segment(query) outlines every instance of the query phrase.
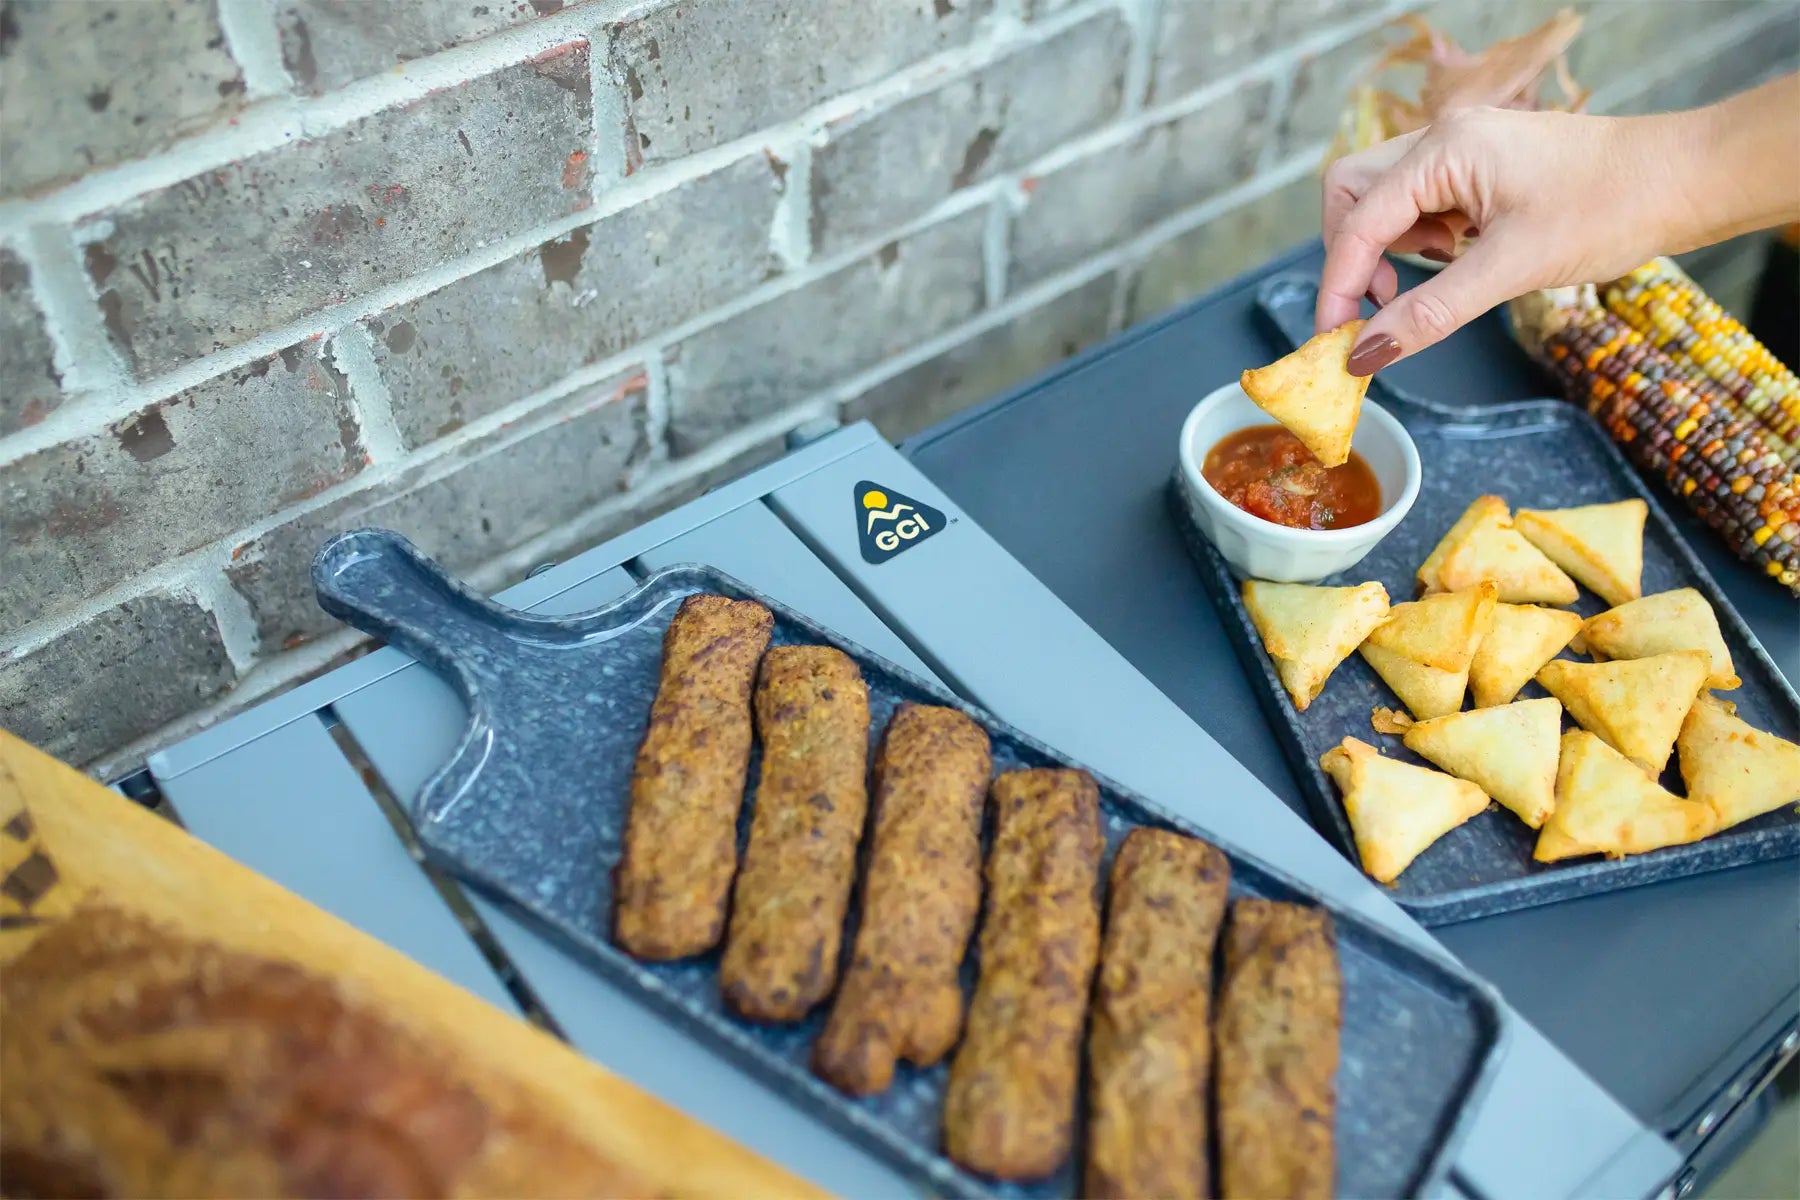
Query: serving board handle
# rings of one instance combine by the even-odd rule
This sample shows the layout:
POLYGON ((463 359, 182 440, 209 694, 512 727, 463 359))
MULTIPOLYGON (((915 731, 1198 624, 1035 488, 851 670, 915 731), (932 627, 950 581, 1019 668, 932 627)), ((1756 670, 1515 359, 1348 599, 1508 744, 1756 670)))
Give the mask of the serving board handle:
POLYGON ((503 626, 483 618, 484 610, 500 608, 451 577, 401 535, 387 529, 371 528, 343 533, 327 541, 313 561, 313 581, 320 605, 330 615, 393 644, 415 657, 434 659, 446 643, 496 650, 509 640, 503 626))

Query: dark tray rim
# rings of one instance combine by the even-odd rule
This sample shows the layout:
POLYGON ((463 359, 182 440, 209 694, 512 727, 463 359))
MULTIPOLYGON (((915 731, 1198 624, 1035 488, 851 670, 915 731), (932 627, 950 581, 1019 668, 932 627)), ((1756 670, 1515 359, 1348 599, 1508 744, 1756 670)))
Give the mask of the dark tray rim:
MULTIPOLYGON (((1756 671, 1777 702, 1792 710, 1794 722, 1800 725, 1800 697, 1674 524, 1660 500, 1595 419, 1579 406, 1551 397, 1489 405, 1451 406, 1413 393, 1376 376, 1371 386, 1383 405, 1401 419, 1425 423, 1446 434, 1566 427, 1600 447, 1616 478, 1647 506, 1647 519, 1676 558, 1678 568, 1713 607, 1728 638, 1740 672, 1756 671)), ((1621 860, 1584 861, 1520 879, 1445 891, 1425 897, 1391 891, 1396 903, 1431 927, 1800 854, 1800 822, 1793 824, 1791 838, 1751 845, 1739 837, 1740 854, 1719 854, 1719 847, 1732 845, 1730 831, 1690 846, 1670 847, 1621 860), (1632 878, 1631 869, 1649 863, 1669 869, 1655 878, 1632 878)), ((1312 809, 1345 854, 1357 863, 1354 836, 1334 785, 1304 747, 1297 713, 1267 658, 1242 603, 1237 576, 1187 515, 1178 468, 1167 481, 1166 500, 1183 540, 1200 567, 1202 583, 1234 635, 1230 639, 1312 809)), ((1296 339, 1283 328, 1277 311, 1316 295, 1316 280, 1289 271, 1266 279, 1255 290, 1258 315, 1280 345, 1292 346, 1296 339)))
POLYGON ((1475 1061, 1447 1098, 1450 1115, 1408 1191, 1428 1195, 1444 1181, 1495 1077, 1511 1037, 1510 1021, 1494 987, 1436 947, 1406 941, 1325 897, 1309 885, 1074 760, 928 679, 825 627, 804 614, 715 567, 699 562, 670 564, 643 577, 630 592, 591 609, 559 617, 525 613, 478 594, 392 530, 370 528, 346 532, 328 540, 315 558, 312 574, 321 607, 335 617, 382 638, 424 663, 457 688, 469 705, 470 721, 450 758, 423 785, 406 810, 430 859, 468 880, 536 928, 752 1074, 761 1083, 811 1103, 808 1110, 918 1182, 958 1195, 993 1196, 997 1185, 954 1164, 939 1150, 927 1154, 894 1136, 821 1079, 772 1064, 768 1055, 752 1044, 743 1021, 726 1031, 634 973, 624 951, 597 949, 519 899, 506 884, 434 841, 434 807, 461 794, 478 766, 486 723, 472 678, 456 662, 389 621, 366 612, 336 594, 331 563, 376 543, 395 548, 451 595, 451 600, 485 613, 491 619, 537 635, 571 637, 615 626, 608 618, 652 590, 691 580, 698 591, 715 591, 757 601, 813 639, 831 646, 980 723, 991 735, 1007 739, 1043 758, 1089 773, 1101 790, 1165 827, 1209 842, 1232 859, 1233 873, 1246 866, 1276 888, 1329 912, 1336 926, 1393 961, 1396 968, 1438 993, 1461 997, 1476 1022, 1475 1061))

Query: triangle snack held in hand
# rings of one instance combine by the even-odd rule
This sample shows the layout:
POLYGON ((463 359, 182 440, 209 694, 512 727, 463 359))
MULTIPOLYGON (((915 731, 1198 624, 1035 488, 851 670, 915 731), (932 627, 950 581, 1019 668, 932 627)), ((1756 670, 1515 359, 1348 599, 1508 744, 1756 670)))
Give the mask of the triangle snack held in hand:
POLYGON ((1626 501, 1553 510, 1520 510, 1514 517, 1515 528, 1561 568, 1612 605, 1621 605, 1642 595, 1641 585, 1643 532, 1648 508, 1641 498, 1626 501))
POLYGON ((1561 704, 1553 698, 1540 698, 1450 715, 1414 724, 1404 733, 1404 745, 1452 775, 1473 782, 1535 829, 1541 827, 1554 809, 1561 731, 1561 704))
POLYGON ((1243 601, 1284 685, 1298 710, 1303 712, 1318 695, 1331 673, 1389 613, 1388 595, 1381 583, 1371 582, 1351 587, 1322 587, 1251 580, 1243 585, 1243 601))
POLYGON ((1557 609, 1499 603, 1495 608, 1492 626, 1478 647, 1470 667, 1469 687, 1476 707, 1488 707, 1510 703, 1527 682, 1568 644, 1583 624, 1579 614, 1557 609))
POLYGON ((1497 585, 1499 601, 1510 603, 1543 603, 1564 605, 1574 603, 1579 594, 1575 581, 1515 529, 1506 503, 1497 496, 1477 497, 1417 572, 1424 592, 1453 591, 1490 580, 1497 585))
POLYGON ((1355 320, 1313 337, 1286 356, 1265 367, 1242 371, 1239 384, 1249 398, 1299 439, 1325 467, 1335 467, 1347 463, 1352 440, 1370 378, 1349 375, 1347 360, 1364 322, 1355 320))
POLYGON ((1707 677, 1710 661, 1704 651, 1683 650, 1642 659, 1592 664, 1553 659, 1538 672, 1537 681, 1556 697, 1579 725, 1598 736, 1655 779, 1664 767, 1685 719, 1707 677))
POLYGON ((1599 853, 1617 857, 1695 841, 1712 833, 1717 819, 1707 805, 1673 795, 1648 778, 1633 764, 1592 734, 1577 729, 1564 734, 1556 787, 1555 809, 1543 828, 1532 857, 1541 863, 1599 853))
POLYGON ((1733 690, 1741 684, 1711 605, 1697 589, 1682 588, 1630 601, 1590 618, 1580 630, 1588 646, 1609 660, 1637 659, 1682 649, 1703 650, 1710 656, 1711 668, 1705 685, 1711 689, 1733 690))
POLYGON ((1708 805, 1722 830, 1800 799, 1800 746, 1748 725, 1714 697, 1703 693, 1688 713, 1677 742, 1680 768, 1690 799, 1708 805))
POLYGON ((1375 748, 1355 738, 1348 737, 1323 755, 1319 763, 1340 788, 1364 870, 1381 883, 1392 883, 1426 847, 1485 809, 1490 799, 1476 784, 1428 769, 1382 757, 1375 748))

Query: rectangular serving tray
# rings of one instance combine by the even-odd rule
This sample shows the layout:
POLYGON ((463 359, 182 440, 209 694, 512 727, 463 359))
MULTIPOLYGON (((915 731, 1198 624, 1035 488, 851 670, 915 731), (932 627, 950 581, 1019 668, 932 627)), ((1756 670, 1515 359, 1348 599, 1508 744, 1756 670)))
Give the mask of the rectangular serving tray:
MULTIPOLYGON (((1393 387, 1377 376, 1369 392, 1409 430, 1423 467, 1420 492, 1408 516, 1358 565, 1321 583, 1334 586, 1379 580, 1395 603, 1414 598, 1416 568, 1471 501, 1481 494, 1497 494, 1516 507, 1551 508, 1641 498, 1647 503, 1642 584, 1644 595, 1693 586, 1712 604, 1743 686, 1726 694, 1746 722, 1790 740, 1800 740, 1800 700, 1711 576, 1677 532, 1660 503, 1598 423, 1574 404, 1551 399, 1478 407, 1455 407, 1393 387)), ((1424 924, 1438 925, 1800 853, 1800 808, 1790 804, 1700 842, 1620 859, 1537 864, 1530 856, 1537 834, 1497 804, 1432 844, 1391 886, 1393 898, 1424 924)), ((1297 711, 1275 673, 1241 599, 1241 580, 1189 518, 1176 477, 1169 482, 1169 505, 1320 826, 1355 861, 1355 839, 1336 787, 1318 765, 1321 754, 1352 735, 1403 761, 1429 766, 1394 738, 1375 734, 1370 723, 1375 706, 1400 707, 1397 699, 1359 654, 1345 660, 1304 714, 1297 711)), ((1316 283, 1300 276, 1277 276, 1259 287, 1258 304, 1281 346, 1291 349, 1311 336, 1316 283)), ((1586 617, 1605 610, 1605 603, 1584 589, 1575 608, 1586 617)), ((1683 789, 1673 754, 1661 783, 1679 794, 1683 789)), ((1534 681, 1520 698, 1547 695, 1534 681)))
MULTIPOLYGON (((702 591, 758 601, 775 613, 774 644, 832 644, 856 660, 870 689, 872 745, 897 705, 907 701, 956 707, 980 723, 993 739, 994 769, 1077 765, 991 716, 708 566, 677 566, 650 575, 631 595, 583 615, 545 619, 499 607, 450 578, 395 533, 369 529, 340 536, 320 551, 314 581, 327 611, 398 646, 446 676, 470 703, 470 724, 456 754, 422 789, 411 810, 419 838, 436 861, 520 911, 609 977, 635 990, 648 1004, 939 1196, 1069 1197, 1078 1194, 1079 1150, 1053 1179, 1029 1186, 999 1184, 963 1171, 941 1154, 941 1108, 947 1065, 921 1070, 902 1063, 888 1092, 861 1100, 846 1097, 810 1074, 807 1061, 827 1006, 796 1026, 762 1026, 736 1019, 720 1002, 717 952, 673 964, 639 963, 610 942, 611 872, 619 855, 633 762, 658 682, 662 638, 681 599, 702 591)), ((1442 1179, 1500 1051, 1504 1028, 1488 985, 1326 903, 1304 885, 1221 843, 1233 864, 1232 893, 1324 905, 1334 916, 1343 980, 1343 1026, 1337 1118, 1338 1193, 1351 1197, 1432 1193, 1442 1179)), ((1205 837, 1202 831, 1098 775, 1108 862, 1129 830, 1145 824, 1205 837)), ((978 968, 972 947, 963 985, 971 992, 978 968)), ((740 822, 740 843, 747 832, 752 796, 740 822)))

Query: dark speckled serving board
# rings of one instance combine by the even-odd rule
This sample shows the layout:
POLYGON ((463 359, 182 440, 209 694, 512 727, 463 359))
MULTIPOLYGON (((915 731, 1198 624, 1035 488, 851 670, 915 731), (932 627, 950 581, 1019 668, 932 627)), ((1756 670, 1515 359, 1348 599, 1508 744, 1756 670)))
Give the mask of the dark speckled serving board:
MULTIPOLYGON (((632 766, 658 680, 662 638, 681 598, 701 591, 757 600, 775 612, 774 644, 833 644, 856 659, 870 688, 872 744, 899 702, 956 706, 987 727, 993 741, 995 770, 1073 764, 992 717, 708 567, 673 567, 653 575, 628 597, 584 615, 544 619, 500 608, 451 580, 395 533, 369 529, 337 537, 323 548, 313 570, 321 604, 333 615, 390 641, 449 678, 470 703, 471 723, 453 759, 424 786, 411 811, 421 839, 436 860, 535 919, 606 975, 634 989, 649 1003, 936 1194, 950 1196, 1069 1197, 1078 1191, 1077 1157, 1053 1179, 1030 1187, 999 1185, 959 1170, 939 1153, 944 1064, 925 1071, 902 1065, 888 1093, 861 1100, 847 1099, 809 1074, 807 1059, 825 1009, 795 1027, 761 1027, 731 1017, 718 998, 717 953, 674 964, 641 964, 610 944, 610 875, 619 853, 632 766)), ((1344 989, 1342 1056, 1338 1076, 1338 1193, 1354 1197, 1434 1193, 1496 1058, 1503 1030, 1488 988, 1357 918, 1334 910, 1344 989)), ((1099 776, 1109 858, 1129 829, 1146 824, 1205 835, 1099 776)), ((1320 903, 1305 886, 1223 846, 1233 862, 1232 893, 1320 903)), ((965 989, 976 980, 973 961, 965 967, 965 989)))
MULTIPOLYGON (((1726 694, 1747 722, 1790 740, 1800 740, 1800 701, 1703 566, 1684 543, 1654 495, 1592 418, 1573 404, 1551 399, 1480 408, 1457 408, 1389 387, 1377 376, 1371 390, 1414 437, 1424 470, 1421 491, 1410 514, 1361 563, 1324 584, 1381 581, 1395 602, 1414 598, 1416 569, 1473 498, 1496 493, 1515 507, 1554 508, 1640 497, 1648 502, 1642 583, 1644 594, 1694 586, 1712 603, 1743 685, 1726 694)), ((1395 899, 1423 923, 1438 925, 1800 853, 1800 809, 1788 805, 1700 842, 1614 861, 1591 859, 1540 865, 1530 858, 1537 835, 1509 812, 1495 804, 1424 851, 1391 888, 1395 899)), ((1259 696, 1323 827, 1354 860, 1354 837, 1335 787, 1318 765, 1319 757, 1346 736, 1356 736, 1398 759, 1427 766, 1395 737, 1375 734, 1369 720, 1376 705, 1401 706, 1359 654, 1346 659, 1305 714, 1297 712, 1275 674, 1240 598, 1241 581, 1188 518, 1173 480, 1169 501, 1259 696)), ((1280 344, 1297 345, 1311 335, 1315 281, 1289 276, 1265 281, 1258 301, 1280 344)), ((1576 609, 1589 617, 1608 607, 1584 588, 1576 609)), ((1684 791, 1673 754, 1661 783, 1677 793, 1684 791)), ((1520 698, 1547 695, 1534 681, 1520 698)))

